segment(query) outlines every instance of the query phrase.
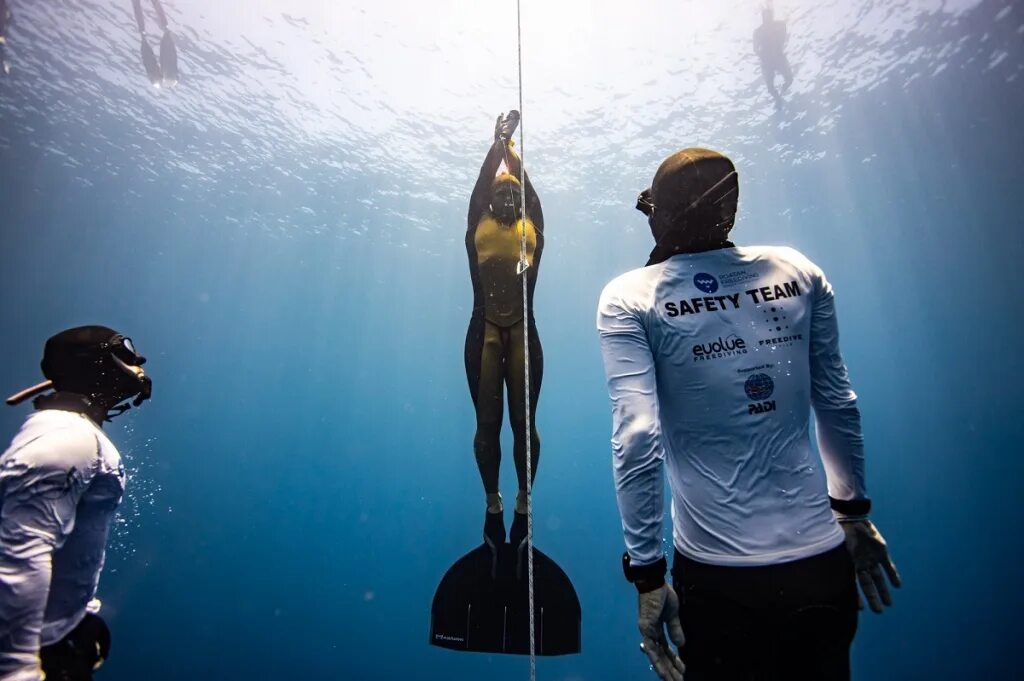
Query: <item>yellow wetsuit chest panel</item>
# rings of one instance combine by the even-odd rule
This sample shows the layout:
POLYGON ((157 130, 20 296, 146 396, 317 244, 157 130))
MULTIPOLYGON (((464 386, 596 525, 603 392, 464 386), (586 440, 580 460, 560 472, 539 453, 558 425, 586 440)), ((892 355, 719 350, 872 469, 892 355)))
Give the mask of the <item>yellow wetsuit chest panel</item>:
POLYGON ((480 282, 485 304, 485 317, 489 322, 502 326, 512 326, 523 318, 522 282, 516 268, 520 260, 522 232, 525 228, 527 262, 532 268, 537 244, 537 233, 532 220, 520 221, 514 226, 501 223, 487 215, 478 223, 474 236, 480 282))

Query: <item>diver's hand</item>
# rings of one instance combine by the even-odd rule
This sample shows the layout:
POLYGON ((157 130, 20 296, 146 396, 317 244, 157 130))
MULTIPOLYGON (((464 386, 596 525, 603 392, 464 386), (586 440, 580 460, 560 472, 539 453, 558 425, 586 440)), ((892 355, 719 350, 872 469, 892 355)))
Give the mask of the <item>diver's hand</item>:
POLYGON ((685 668, 677 653, 672 648, 669 641, 678 648, 683 647, 685 639, 679 618, 679 600, 673 588, 666 583, 655 590, 639 594, 639 608, 638 623, 642 639, 641 648, 647 655, 654 670, 662 681, 683 681, 685 668), (666 640, 666 627, 669 635, 666 640))
MULTIPOLYGON (((839 520, 845 535, 846 546, 853 560, 860 588, 872 611, 880 614, 883 610, 883 606, 891 606, 893 602, 885 577, 897 588, 901 586, 901 579, 889 554, 885 540, 869 519, 864 518, 857 520, 839 520)), ((859 607, 863 610, 863 599, 858 593, 859 607)))
POLYGON ((520 121, 520 115, 518 111, 514 110, 510 110, 507 114, 502 114, 498 116, 495 126, 495 141, 507 141, 511 139, 520 121))

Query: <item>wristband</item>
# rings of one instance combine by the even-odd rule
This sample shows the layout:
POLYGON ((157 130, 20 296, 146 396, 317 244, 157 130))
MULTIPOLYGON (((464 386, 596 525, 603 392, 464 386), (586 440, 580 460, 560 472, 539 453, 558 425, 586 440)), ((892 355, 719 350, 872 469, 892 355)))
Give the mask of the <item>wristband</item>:
POLYGON ((859 517, 864 518, 870 513, 871 507, 871 501, 867 498, 847 500, 841 500, 833 498, 830 495, 829 500, 831 509, 841 516, 859 517))
POLYGON ((628 553, 624 553, 622 559, 623 572, 627 581, 635 585, 640 594, 656 590, 665 584, 664 576, 667 570, 667 559, 663 556, 653 564, 638 566, 632 566, 628 553))

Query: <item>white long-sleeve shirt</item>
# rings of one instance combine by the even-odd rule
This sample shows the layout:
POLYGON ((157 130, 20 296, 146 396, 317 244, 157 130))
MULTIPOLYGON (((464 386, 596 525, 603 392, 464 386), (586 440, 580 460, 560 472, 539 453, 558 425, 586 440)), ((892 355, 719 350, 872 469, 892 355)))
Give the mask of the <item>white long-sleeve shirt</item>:
POLYGON ((828 494, 838 499, 864 498, 863 445, 858 406, 840 352, 832 289, 819 267, 791 248, 743 247, 674 256, 663 263, 628 272, 609 283, 600 297, 597 322, 613 411, 613 469, 627 550, 634 565, 650 564, 662 557, 663 463, 668 465, 675 548, 693 560, 716 565, 767 565, 808 557, 840 545, 844 536, 830 509, 828 494), (815 410, 819 457, 809 439, 810 408, 815 410))
POLYGON ((0 458, 0 680, 5 681, 41 681, 38 655, 40 647, 57 642, 81 622, 87 611, 95 611, 99 604, 94 598, 104 560, 108 531, 124 491, 125 473, 119 452, 102 431, 84 415, 63 410, 42 410, 30 415, 6 452, 0 458))

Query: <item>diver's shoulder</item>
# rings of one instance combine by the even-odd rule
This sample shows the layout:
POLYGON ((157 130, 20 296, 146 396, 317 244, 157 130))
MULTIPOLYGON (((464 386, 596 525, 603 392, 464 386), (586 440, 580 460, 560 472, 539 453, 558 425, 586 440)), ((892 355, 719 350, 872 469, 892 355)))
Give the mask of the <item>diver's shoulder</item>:
POLYGON ((660 264, 637 268, 618 275, 606 284, 601 294, 600 301, 602 307, 610 303, 640 302, 646 298, 653 287, 653 283, 659 278, 661 272, 664 268, 664 262, 660 264))
POLYGON ((787 246, 779 246, 759 245, 757 246, 743 246, 738 249, 744 256, 770 260, 781 263, 786 263, 804 271, 817 271, 821 269, 800 251, 793 247, 787 246))
POLYGON ((642 267, 627 271, 618 275, 606 284, 604 290, 607 292, 628 292, 636 290, 639 287, 645 287, 652 281, 656 279, 664 268, 664 263, 642 267))
POLYGON ((96 459, 99 451, 100 441, 97 435, 98 429, 84 416, 77 413, 59 410, 42 410, 30 414, 2 458, 7 459, 15 458, 27 465, 38 468, 84 465, 96 459))

